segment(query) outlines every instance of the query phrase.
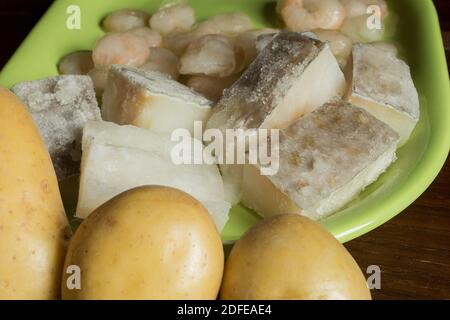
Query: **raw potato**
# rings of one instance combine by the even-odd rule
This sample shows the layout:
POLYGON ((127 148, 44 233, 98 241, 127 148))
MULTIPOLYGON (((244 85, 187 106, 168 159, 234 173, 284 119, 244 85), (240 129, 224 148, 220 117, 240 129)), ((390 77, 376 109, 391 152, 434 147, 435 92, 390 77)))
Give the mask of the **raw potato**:
POLYGON ((108 15, 102 22, 102 26, 105 32, 122 32, 130 30, 136 28, 145 27, 150 17, 145 11, 125 9, 123 10, 119 10, 108 15))
POLYGON ((69 234, 68 224, 62 203, 54 170, 49 155, 36 127, 26 108, 16 96, 0 87, 0 160, 0 228, 0 299, 55 299, 59 297, 62 266, 66 247, 66 238, 69 234))
POLYGON ((86 75, 90 70, 94 68, 94 64, 92 58, 92 51, 78 51, 69 54, 65 56, 59 61, 58 66, 58 70, 61 75, 86 75))
POLYGON ((220 297, 225 300, 258 300, 287 299, 310 300, 371 300, 371 295, 364 277, 356 262, 341 244, 330 234, 318 224, 300 216, 292 215, 283 215, 264 220, 248 231, 234 246, 226 263, 223 282, 220 297))
MULTIPOLYGON (((81 290, 68 290, 62 285, 62 299, 176 299, 183 300, 216 299, 222 278, 224 255, 220 237, 206 209, 196 200, 184 192, 171 188, 155 186, 145 186, 125 192, 100 207, 79 227, 70 244, 66 259, 65 266, 76 265, 80 267, 82 272, 81 283, 81 290)), ((67 274, 63 279, 63 285, 67 280, 67 274)))

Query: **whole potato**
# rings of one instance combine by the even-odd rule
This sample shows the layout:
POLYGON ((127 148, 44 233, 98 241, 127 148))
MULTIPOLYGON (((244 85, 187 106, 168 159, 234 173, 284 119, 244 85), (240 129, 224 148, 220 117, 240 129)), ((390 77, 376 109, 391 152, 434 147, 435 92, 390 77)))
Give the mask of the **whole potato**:
POLYGON ((66 268, 72 265, 78 266, 81 271, 81 289, 70 290, 66 284, 70 274, 64 273, 62 288, 62 299, 217 299, 223 272, 224 255, 220 237, 213 222, 205 208, 196 200, 184 192, 166 187, 148 186, 138 188, 122 193, 97 209, 84 221, 76 232, 70 243, 65 263, 66 268))
POLYGON ((54 299, 58 298, 60 291, 61 272, 64 260, 66 245, 66 236, 70 236, 70 231, 62 202, 54 169, 46 147, 40 136, 39 132, 26 108, 20 100, 7 90, 0 88, 0 246, 0 300, 7 299, 54 299))
POLYGON ((281 215, 264 220, 249 230, 234 246, 226 263, 221 295, 221 299, 229 300, 290 299, 320 300, 329 299, 371 299, 371 295, 361 270, 346 249, 330 234, 318 224, 306 218, 296 215, 281 215))

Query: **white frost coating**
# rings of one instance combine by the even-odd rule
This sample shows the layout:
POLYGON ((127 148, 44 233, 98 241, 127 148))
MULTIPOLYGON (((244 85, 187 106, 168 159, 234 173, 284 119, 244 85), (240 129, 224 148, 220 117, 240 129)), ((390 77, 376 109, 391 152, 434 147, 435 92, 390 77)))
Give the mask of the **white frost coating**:
POLYGON ((48 149, 59 180, 78 174, 79 170, 80 150, 80 141, 83 127, 88 120, 100 120, 100 114, 92 81, 88 76, 74 75, 57 76, 40 80, 23 82, 14 86, 12 90, 27 106, 33 118, 48 149))
POLYGON ((244 171, 243 204, 266 216, 289 213, 298 213, 317 220, 334 213, 350 201, 367 186, 376 180, 396 159, 395 154, 398 138, 396 132, 364 110, 340 101, 327 103, 280 133, 280 170, 275 176, 261 177, 256 169, 244 171))
POLYGON ((216 165, 175 165, 171 158, 171 152, 176 143, 172 142, 169 136, 153 133, 149 131, 131 126, 119 126, 112 123, 99 121, 90 122, 85 126, 83 134, 83 153, 81 170, 79 198, 76 216, 80 218, 85 218, 99 206, 124 191, 143 185, 158 185, 176 188, 186 192, 197 199, 207 208, 215 222, 220 232, 227 222, 230 205, 225 199, 223 182, 218 169, 216 165))
POLYGON ((420 117, 420 108, 418 94, 412 79, 409 67, 405 62, 396 57, 395 51, 385 49, 378 44, 356 44, 353 48, 353 56, 351 78, 351 84, 348 95, 348 100, 352 103, 364 109, 382 121, 389 125, 400 134, 400 141, 399 146, 403 145, 409 138, 420 117))

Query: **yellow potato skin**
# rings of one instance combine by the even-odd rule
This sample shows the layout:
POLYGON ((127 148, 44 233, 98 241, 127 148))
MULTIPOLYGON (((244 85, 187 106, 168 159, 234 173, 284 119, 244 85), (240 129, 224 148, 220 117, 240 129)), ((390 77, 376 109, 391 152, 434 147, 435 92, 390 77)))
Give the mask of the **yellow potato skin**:
POLYGON ((68 235, 68 225, 62 202, 56 177, 48 152, 31 117, 26 108, 19 99, 6 89, 0 87, 0 299, 56 299, 59 295, 61 274, 65 251, 65 239, 68 235))
POLYGON ((62 295, 63 299, 134 299, 138 300, 165 299, 216 299, 220 288, 224 264, 224 255, 220 237, 216 228, 206 209, 196 200, 184 192, 171 188, 155 186, 147 186, 134 189, 119 195, 97 209, 82 223, 71 240, 65 262, 65 266, 76 265, 81 269, 81 290, 69 290, 66 284, 69 275, 63 274, 62 295))
POLYGON ((312 300, 341 299, 370 300, 371 296, 364 277, 360 269, 352 257, 336 239, 318 224, 306 218, 296 215, 280 215, 265 220, 250 229, 234 246, 226 263, 224 277, 220 297, 225 300, 261 300, 284 299, 312 300))

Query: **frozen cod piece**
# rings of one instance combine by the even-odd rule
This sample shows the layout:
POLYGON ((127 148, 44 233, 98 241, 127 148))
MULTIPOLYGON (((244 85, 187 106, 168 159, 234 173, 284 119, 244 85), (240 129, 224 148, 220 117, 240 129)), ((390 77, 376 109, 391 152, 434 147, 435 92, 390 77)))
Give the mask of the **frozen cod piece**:
POLYGON ((299 118, 333 98, 340 98, 346 92, 346 84, 344 76, 328 45, 320 41, 295 32, 280 31, 274 38, 263 50, 242 76, 230 89, 225 91, 223 97, 213 109, 212 114, 207 124, 207 128, 228 129, 285 128, 299 118))
POLYGON ((403 61, 397 58, 394 51, 385 50, 381 47, 375 44, 357 44, 353 46, 352 56, 352 62, 353 68, 350 72, 351 83, 348 95, 348 101, 355 105, 364 109, 380 120, 386 123, 399 133, 400 137, 399 147, 406 143, 419 120, 420 114, 420 108, 418 94, 412 79, 409 66, 403 61))
POLYGON ((340 101, 327 103, 288 128, 280 131, 279 172, 272 176, 260 176, 258 166, 246 165, 244 169, 242 203, 266 217, 279 214, 300 214, 315 220, 323 218, 337 211, 359 194, 363 189, 375 181, 396 159, 396 148, 399 137, 394 130, 362 109, 340 101))
POLYGON ((205 121, 210 115, 212 102, 181 84, 158 72, 146 72, 130 67, 115 65, 110 70, 103 98, 102 115, 104 120, 123 125, 129 124, 161 133, 170 133, 174 130, 183 128, 189 130, 192 134, 195 121, 205 121))
POLYGON ((25 102, 45 142, 50 154, 59 181, 79 173, 79 168, 81 156, 81 143, 82 129, 87 121, 100 119, 100 110, 98 106, 92 81, 89 76, 75 75, 63 75, 65 76, 52 77, 40 80, 23 82, 14 86, 12 91, 25 102))
MULTIPOLYGON (((223 183, 217 165, 193 165, 185 164, 177 165, 172 160, 172 152, 177 143, 172 141, 169 135, 154 133, 150 131, 132 126, 121 126, 108 122, 96 121, 87 123, 83 131, 83 153, 81 166, 80 189, 76 217, 85 218, 97 207, 124 191, 143 185, 158 185, 176 188, 188 193, 197 199, 206 207, 213 218, 220 232, 228 221, 228 213, 231 206, 225 200, 223 183)), ((190 139, 193 144, 194 140, 203 151, 203 144, 199 141, 190 139)))
MULTIPOLYGON (((264 47, 256 59, 242 76, 229 90, 225 90, 223 97, 213 109, 212 114, 207 124, 207 128, 216 128, 221 130, 232 129, 285 128, 304 115, 309 113, 332 98, 342 97, 346 90, 346 83, 345 78, 340 68, 328 45, 308 35, 293 32, 281 31, 271 39, 267 45, 262 37, 260 46, 264 47)), ((237 166, 230 168, 223 164, 221 168, 224 178, 228 199, 234 203, 238 202, 242 192, 241 188, 242 176, 241 167, 237 166)))

